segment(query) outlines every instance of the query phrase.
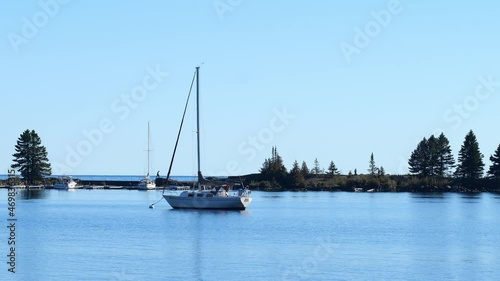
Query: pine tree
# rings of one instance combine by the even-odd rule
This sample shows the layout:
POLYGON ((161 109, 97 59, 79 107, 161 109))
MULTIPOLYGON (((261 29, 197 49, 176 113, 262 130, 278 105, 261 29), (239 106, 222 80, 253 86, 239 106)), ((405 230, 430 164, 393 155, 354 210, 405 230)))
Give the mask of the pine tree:
POLYGON ((491 178, 496 179, 500 179, 500 145, 499 145, 495 152, 495 154, 490 156, 490 160, 492 163, 492 164, 489 169, 488 173, 491 178))
POLYGON ((409 166, 409 169, 410 173, 418 175, 422 177, 428 176, 427 172, 428 163, 427 165, 428 159, 428 143, 426 138, 424 137, 419 143, 416 148, 412 153, 408 162, 409 166))
POLYGON ((10 168, 17 169, 28 183, 31 183, 42 180, 44 176, 51 175, 51 166, 47 157, 47 152, 45 147, 41 145, 41 139, 35 131, 25 130, 19 137, 15 146, 15 152, 12 156, 14 157, 12 166, 10 168))
POLYGON ((304 178, 307 178, 310 173, 310 171, 305 161, 303 161, 302 164, 301 168, 301 172, 304 178))
POLYGON ((450 169, 454 167, 455 161, 453 156, 451 150, 448 139, 446 137, 442 132, 438 138, 438 155, 436 171, 435 171, 437 176, 443 177, 447 175, 450 169))
POLYGON ((290 171, 291 185, 294 187, 304 187, 305 185, 305 180, 300 169, 297 161, 295 160, 292 168, 290 171))
POLYGON ((340 173, 340 172, 336 167, 333 161, 331 161, 328 168, 328 173, 330 176, 339 175, 340 173))
POLYGON ((376 167, 373 153, 371 153, 370 159, 368 173, 369 171, 370 175, 375 175, 377 172, 377 167, 376 167))
POLYGON ((439 154, 438 139, 433 135, 431 135, 427 141, 427 146, 426 144, 427 151, 426 156, 427 154, 426 165, 426 174, 432 177, 436 175, 437 174, 439 158, 439 154))
POLYGON ((310 171, 317 176, 318 175, 322 173, 323 172, 321 168, 320 169, 320 165, 318 160, 317 157, 314 161, 314 166, 312 170, 310 171))
POLYGON ((445 176, 447 171, 454 165, 454 160, 448 140, 442 132, 441 135, 437 138, 432 135, 428 139, 424 138, 417 146, 417 147, 412 153, 408 162, 410 173, 419 175, 421 177, 425 177, 429 176, 433 177, 437 176, 441 177, 445 176))
POLYGON ((274 149, 272 160, 272 167, 271 167, 273 172, 280 174, 286 174, 286 169, 283 163, 283 161, 280 155, 278 154, 277 149, 275 146, 274 149))
POLYGON ((354 171, 354 175, 357 176, 358 174, 357 173, 357 169, 355 167, 354 171))
POLYGON ((378 175, 381 176, 385 176, 385 169, 383 167, 382 165, 378 171, 378 175))
POLYGON ((466 136, 463 145, 462 145, 458 155, 458 163, 455 174, 458 177, 464 179, 477 179, 482 177, 484 168, 484 164, 482 160, 483 156, 480 152, 478 143, 475 135, 471 129, 466 136))
POLYGON ((271 180, 275 180, 279 182, 283 182, 286 176, 287 172, 286 168, 283 163, 282 157, 278 154, 276 147, 272 147, 272 154, 271 158, 265 159, 260 172, 264 179, 271 180))

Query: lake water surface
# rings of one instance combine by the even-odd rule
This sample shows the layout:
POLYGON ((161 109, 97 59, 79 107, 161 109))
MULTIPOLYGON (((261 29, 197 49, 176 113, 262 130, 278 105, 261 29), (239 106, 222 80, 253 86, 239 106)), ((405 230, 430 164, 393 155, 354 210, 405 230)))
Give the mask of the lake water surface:
MULTIPOLYGON (((292 192, 275 193, 253 192, 254 201, 246 211, 194 211, 172 210, 165 201, 157 204, 155 209, 148 209, 149 205, 161 198, 161 191, 111 190, 82 190, 68 191, 47 190, 43 191, 18 191, 16 198, 16 274, 8 273, 9 229, 5 227, 0 228, 0 280, 342 280, 500 280, 500 194, 426 194, 392 193, 292 192)), ((8 226, 7 189, 0 189, 0 217, 3 225, 8 226)))

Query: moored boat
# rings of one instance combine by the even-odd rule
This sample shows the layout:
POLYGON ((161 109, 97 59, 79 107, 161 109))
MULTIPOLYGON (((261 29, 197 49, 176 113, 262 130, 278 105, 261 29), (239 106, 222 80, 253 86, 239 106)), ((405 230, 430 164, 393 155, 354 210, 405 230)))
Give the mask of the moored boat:
MULTIPOLYGON (((177 209, 206 209, 229 210, 245 210, 252 200, 249 189, 241 184, 241 188, 235 194, 232 190, 233 183, 217 181, 211 181, 207 180, 202 176, 200 164, 200 131, 199 108, 199 67, 196 67, 195 77, 194 76, 192 86, 196 77, 196 90, 197 136, 197 163, 198 169, 197 190, 183 191, 180 193, 173 193, 163 194, 163 198, 169 203, 172 208, 177 209)), ((170 173, 173 163, 175 157, 175 153, 179 139, 190 95, 190 91, 186 104, 170 165, 166 181, 168 183, 170 173)))
POLYGON ((140 181, 137 187, 138 190, 152 190, 156 189, 156 183, 150 179, 149 173, 150 167, 150 130, 149 121, 148 123, 148 147, 147 151, 148 155, 147 163, 148 167, 147 175, 140 181))
POLYGON ((72 189, 76 188, 77 183, 75 182, 71 176, 62 176, 58 178, 58 182, 53 185, 53 188, 56 189, 72 189))

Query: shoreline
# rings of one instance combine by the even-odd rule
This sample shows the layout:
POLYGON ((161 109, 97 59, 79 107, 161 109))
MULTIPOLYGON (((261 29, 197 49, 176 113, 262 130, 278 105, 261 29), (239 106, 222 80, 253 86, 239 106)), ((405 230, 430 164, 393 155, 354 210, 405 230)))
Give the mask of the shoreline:
MULTIPOLYGON (((411 176, 389 175, 382 176, 360 175, 353 176, 337 175, 332 177, 324 175, 307 178, 302 186, 295 186, 286 184, 280 185, 276 182, 262 179, 259 174, 249 174, 251 175, 233 176, 225 178, 230 181, 237 182, 241 180, 253 191, 276 192, 293 192, 316 191, 345 192, 382 192, 387 193, 391 192, 430 193, 478 193, 485 192, 500 193, 500 182, 493 182, 487 179, 481 179, 471 184, 462 184, 450 178, 434 179, 420 179, 411 176)), ((129 180, 82 180, 75 178, 77 182, 77 189, 85 189, 89 190, 98 189, 123 190, 138 190, 139 181, 129 180)), ((27 187, 20 180, 10 185, 18 187, 15 189, 53 189, 54 178, 42 184, 34 184, 27 187)), ((173 180, 168 183, 180 186, 193 186, 194 181, 175 181, 173 180)), ((165 178, 157 178, 155 181, 157 188, 151 190, 163 190, 165 183, 165 178)), ((0 181, 0 188, 8 188, 7 181, 0 181)))
MULTIPOLYGON (((359 190, 337 189, 315 188, 280 189, 267 189, 255 188, 250 191, 271 192, 338 192, 361 193, 413 193, 417 194, 422 193, 432 193, 439 194, 446 193, 469 194, 491 193, 500 194, 500 190, 455 190, 453 189, 445 190, 437 188, 435 189, 408 190, 390 191, 379 191, 371 189, 367 190, 359 190)), ((78 185, 74 188, 70 189, 54 189, 52 185, 29 185, 31 186, 17 185, 12 186, 4 185, 0 185, 0 189, 5 189, 14 188, 17 190, 31 191, 50 190, 60 190, 64 191, 73 190, 128 190, 151 191, 163 191, 163 186, 148 190, 139 190, 137 186, 121 185, 78 185)))

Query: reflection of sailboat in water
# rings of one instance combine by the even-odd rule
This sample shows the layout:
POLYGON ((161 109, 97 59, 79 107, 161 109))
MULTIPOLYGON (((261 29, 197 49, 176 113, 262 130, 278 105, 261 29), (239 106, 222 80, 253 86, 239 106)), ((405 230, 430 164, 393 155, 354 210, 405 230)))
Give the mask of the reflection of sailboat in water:
POLYGON ((194 223, 194 228, 195 226, 194 233, 193 246, 194 250, 193 252, 195 256, 194 259, 194 264, 198 265, 194 267, 194 271, 193 269, 194 277, 198 280, 203 280, 202 275, 202 269, 203 265, 202 260, 203 253, 202 252, 202 243, 201 245, 202 236, 201 238, 202 232, 202 224, 200 214, 196 217, 196 223, 194 223))
MULTIPOLYGON (((249 190, 242 185, 235 195, 232 190, 233 184, 224 181, 209 181, 204 178, 201 172, 200 163, 200 131, 199 108, 199 67, 196 67, 196 71, 191 86, 191 90, 196 77, 196 90, 197 96, 196 100, 197 118, 197 153, 198 175, 197 184, 198 190, 192 191, 184 191, 179 194, 164 194, 163 196, 166 200, 173 208, 199 209, 215 209, 238 210, 245 210, 252 200, 249 190)), ((170 165, 165 184, 168 184, 171 170, 185 115, 191 92, 190 90, 186 104, 170 165)))
POLYGON ((148 124, 148 146, 147 151, 148 155, 147 160, 147 166, 148 166, 147 170, 147 174, 144 179, 141 180, 137 186, 138 190, 149 190, 156 189, 156 185, 155 182, 150 179, 150 131, 149 121, 148 124))

